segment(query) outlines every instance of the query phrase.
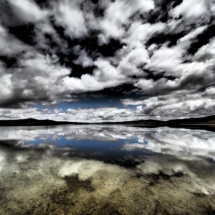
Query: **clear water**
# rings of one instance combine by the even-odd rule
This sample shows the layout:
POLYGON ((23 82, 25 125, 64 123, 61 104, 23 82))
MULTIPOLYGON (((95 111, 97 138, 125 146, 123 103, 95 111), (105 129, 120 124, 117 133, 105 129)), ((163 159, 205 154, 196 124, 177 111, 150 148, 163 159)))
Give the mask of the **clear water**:
POLYGON ((143 128, 120 126, 55 126, 51 127, 0 127, 0 214, 4 215, 25 214, 56 214, 61 215, 72 214, 76 215, 83 214, 164 214, 215 214, 215 133, 209 131, 199 130, 161 128, 143 128))

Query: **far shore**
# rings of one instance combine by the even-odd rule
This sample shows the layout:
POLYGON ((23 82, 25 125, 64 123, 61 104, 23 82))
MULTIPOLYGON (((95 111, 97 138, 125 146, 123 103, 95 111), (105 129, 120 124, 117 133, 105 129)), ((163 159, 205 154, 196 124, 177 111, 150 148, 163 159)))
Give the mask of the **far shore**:
POLYGON ((10 126, 47 126, 68 125, 120 125, 136 127, 144 127, 148 128, 163 127, 181 128, 194 129, 199 129, 204 130, 215 131, 215 116, 209 116, 205 117, 198 118, 178 119, 165 121, 153 120, 142 120, 134 121, 112 122, 99 122, 95 123, 89 122, 75 122, 63 121, 43 120, 31 119, 9 120, 0 120, 0 125, 1 127, 10 126))

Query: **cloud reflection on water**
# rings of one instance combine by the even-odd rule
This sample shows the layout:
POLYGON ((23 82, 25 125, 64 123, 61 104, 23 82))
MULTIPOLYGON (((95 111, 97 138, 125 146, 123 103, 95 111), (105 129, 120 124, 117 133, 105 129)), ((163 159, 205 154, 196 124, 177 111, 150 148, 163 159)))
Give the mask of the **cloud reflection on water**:
POLYGON ((66 212, 73 214, 99 214, 114 214, 117 210, 117 214, 152 214, 159 210, 161 214, 199 214, 209 214, 215 211, 215 186, 214 182, 215 174, 214 162, 215 142, 215 133, 207 131, 164 128, 142 128, 119 126, 59 126, 55 127, 40 127, 0 128, 0 213, 7 215, 18 214, 52 214, 53 210, 57 215, 66 212))
POLYGON ((68 146, 82 150, 88 150, 91 148, 99 152, 104 152, 106 146, 106 149, 114 151, 127 151, 132 152, 136 151, 147 150, 156 153, 179 155, 188 155, 201 156, 215 160, 215 133, 207 131, 201 130, 177 129, 164 127, 160 128, 144 128, 120 126, 93 126, 67 126, 45 127, 37 127, 3 128, 0 129, 0 140, 5 141, 14 140, 19 141, 22 145, 26 147, 28 146, 35 147, 47 145, 62 148, 68 146))

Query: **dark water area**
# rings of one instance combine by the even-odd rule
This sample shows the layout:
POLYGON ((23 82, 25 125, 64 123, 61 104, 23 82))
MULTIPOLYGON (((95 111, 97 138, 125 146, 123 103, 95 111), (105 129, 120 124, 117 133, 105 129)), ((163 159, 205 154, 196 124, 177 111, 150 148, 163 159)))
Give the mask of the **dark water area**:
POLYGON ((113 214, 150 214, 215 214, 215 132, 200 130, 181 129, 164 127, 160 128, 144 128, 121 126, 82 125, 78 126, 64 125, 65 126, 30 127, 0 127, 0 214, 4 215, 25 214, 35 214, 41 215, 45 214, 68 215, 90 214, 94 215, 113 214))

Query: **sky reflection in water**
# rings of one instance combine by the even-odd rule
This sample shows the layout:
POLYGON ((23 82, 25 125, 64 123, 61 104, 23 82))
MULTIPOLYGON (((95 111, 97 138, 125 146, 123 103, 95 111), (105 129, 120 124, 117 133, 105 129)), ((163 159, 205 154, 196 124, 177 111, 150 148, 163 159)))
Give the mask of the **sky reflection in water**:
POLYGON ((143 128, 120 126, 58 126, 54 127, 0 127, 0 214, 83 214, 106 214, 155 214, 159 210, 161 214, 187 214, 210 214, 215 212, 215 185, 214 181, 215 175, 214 161, 215 157, 215 133, 201 130, 162 128, 143 128))
POLYGON ((89 125, 87 126, 67 126, 45 127, 2 127, 0 130, 0 141, 15 141, 21 147, 41 147, 48 146, 57 149, 68 149, 78 152, 85 152, 89 154, 94 153, 110 154, 115 156, 124 154, 137 155, 137 153, 146 155, 158 153, 174 155, 189 155, 199 156, 213 160, 215 159, 215 133, 207 131, 201 130, 177 129, 164 127, 160 128, 144 128, 120 126, 103 126, 89 125))

